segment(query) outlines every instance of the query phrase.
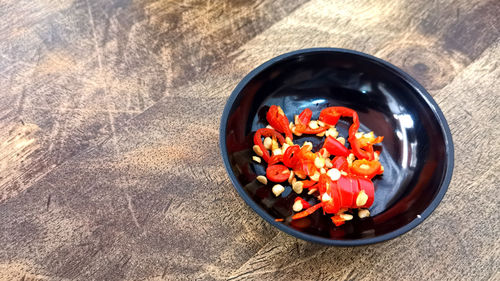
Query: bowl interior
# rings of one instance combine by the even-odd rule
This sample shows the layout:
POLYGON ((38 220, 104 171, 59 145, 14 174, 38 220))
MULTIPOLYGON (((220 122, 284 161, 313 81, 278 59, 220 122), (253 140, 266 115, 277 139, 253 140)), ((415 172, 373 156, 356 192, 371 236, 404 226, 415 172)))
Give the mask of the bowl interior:
MULTIPOLYGON (((347 52, 315 51, 297 54, 281 58, 251 74, 236 88, 236 95, 230 107, 227 122, 222 124, 225 136, 225 146, 230 166, 229 171, 234 173, 235 186, 251 198, 250 205, 255 209, 257 205, 274 218, 286 218, 292 216, 292 206, 296 195, 289 185, 282 184, 286 187, 285 192, 277 198, 271 193, 272 181, 266 187, 255 180, 257 175, 265 174, 265 165, 251 161, 254 131, 267 125, 265 115, 270 105, 276 104, 282 107, 289 120, 306 108, 313 109, 313 119, 317 119, 320 111, 327 106, 345 106, 355 109, 359 114, 362 132, 374 131, 377 136, 385 136, 381 147, 381 162, 385 169, 384 175, 373 179, 376 188, 374 204, 370 209, 372 216, 362 220, 356 219, 340 227, 335 227, 329 218, 318 211, 305 219, 281 222, 291 228, 313 237, 331 238, 335 240, 356 240, 380 236, 397 230, 415 220, 421 219, 421 215, 431 204, 438 194, 444 180, 449 161, 445 133, 442 122, 437 115, 435 105, 413 85, 413 81, 397 70, 371 57, 347 52)), ((315 152, 323 145, 321 138, 314 136, 294 137, 294 143, 313 142, 315 152)), ((341 136, 346 137, 351 120, 342 118, 337 126, 341 136)), ((315 202, 312 197, 303 194, 302 197, 311 202, 315 202)))

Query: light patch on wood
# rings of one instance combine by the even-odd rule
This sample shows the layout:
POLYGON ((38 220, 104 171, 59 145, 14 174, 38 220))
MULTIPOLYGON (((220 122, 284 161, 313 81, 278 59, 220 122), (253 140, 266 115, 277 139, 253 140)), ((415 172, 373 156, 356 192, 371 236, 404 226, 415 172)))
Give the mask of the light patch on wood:
POLYGON ((25 262, 12 262, 8 263, 0 263, 0 281, 20 280, 31 281, 35 281, 50 280, 47 276, 36 274, 32 271, 35 271, 29 266, 27 266, 25 262))
POLYGON ((40 146, 37 141, 36 133, 40 128, 34 124, 24 124, 20 123, 8 123, 0 128, 0 202, 5 200, 25 190, 29 186, 22 181, 18 181, 26 171, 26 168, 33 164, 31 156, 40 146))

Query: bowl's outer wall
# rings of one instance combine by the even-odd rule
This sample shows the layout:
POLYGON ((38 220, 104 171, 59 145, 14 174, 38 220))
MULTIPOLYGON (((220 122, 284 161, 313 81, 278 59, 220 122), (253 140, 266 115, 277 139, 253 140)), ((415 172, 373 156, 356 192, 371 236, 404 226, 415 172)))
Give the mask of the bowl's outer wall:
MULTIPOLYGON (((400 70, 378 59, 356 52, 337 49, 309 49, 278 57, 249 74, 238 86, 228 102, 221 125, 221 146, 224 160, 229 166, 228 171, 235 186, 247 203, 271 223, 291 234, 307 240, 338 245, 352 245, 377 242, 383 239, 387 239, 411 229, 429 214, 440 201, 449 183, 453 165, 453 149, 449 129, 437 105, 419 84, 400 70), (265 166, 251 161, 254 131, 266 126, 265 112, 271 104, 281 105, 289 120, 306 108, 313 109, 313 118, 317 118, 321 109, 330 106, 345 106, 355 109, 360 117, 362 132, 372 131, 385 137, 381 148, 381 161, 385 169, 383 176, 373 179, 376 187, 375 201, 370 210, 372 214, 371 218, 349 222, 341 227, 334 227, 330 219, 319 211, 307 218, 299 221, 276 223, 273 218, 286 218, 292 214, 291 207, 296 196, 288 185, 283 195, 277 198, 270 192, 273 182, 265 186, 255 180, 256 175, 265 174, 265 166)), ((316 149, 321 147, 320 138, 315 136, 295 137, 294 142, 301 144, 306 140, 313 141, 316 149)), ((337 126, 342 136, 346 136, 350 118, 344 118, 337 126)), ((312 204, 314 198, 304 195, 312 204)))

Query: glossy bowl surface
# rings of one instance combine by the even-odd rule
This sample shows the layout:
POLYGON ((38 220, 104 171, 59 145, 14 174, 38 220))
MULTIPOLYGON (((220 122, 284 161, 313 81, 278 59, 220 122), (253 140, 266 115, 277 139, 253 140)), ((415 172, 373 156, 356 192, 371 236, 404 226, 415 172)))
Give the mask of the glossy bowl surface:
MULTIPOLYGON (((443 197, 451 180, 454 153, 451 134, 442 112, 427 91, 416 81, 400 69, 378 58, 351 50, 328 48, 316 48, 295 51, 276 57, 256 68, 239 83, 229 98, 223 113, 220 130, 220 143, 222 156, 231 181, 245 202, 267 221, 286 233, 308 241, 340 246, 350 246, 374 243, 397 237, 415 227, 431 214, 443 197), (366 132, 370 131, 385 137, 381 147, 381 162, 385 169, 384 175, 373 179, 376 190, 370 218, 353 220, 340 227, 335 227, 329 218, 318 211, 305 219, 290 221, 293 201, 296 196, 289 185, 285 185, 286 189, 282 195, 276 198, 271 191, 272 182, 265 186, 255 180, 256 176, 265 173, 265 165, 251 161, 254 131, 266 126, 265 113, 272 104, 280 105, 290 121, 305 108, 313 109, 313 119, 317 119, 320 111, 327 106, 346 106, 358 111, 361 124, 360 131, 366 132), (289 218, 284 222, 276 222, 275 218, 289 218)), ((294 137, 294 143, 301 144, 305 141, 313 141, 315 151, 320 148, 322 140, 317 136, 294 137)), ((341 119, 337 127, 341 136, 346 137, 350 119, 341 119)), ((310 197, 304 196, 310 201, 315 201, 310 197)))

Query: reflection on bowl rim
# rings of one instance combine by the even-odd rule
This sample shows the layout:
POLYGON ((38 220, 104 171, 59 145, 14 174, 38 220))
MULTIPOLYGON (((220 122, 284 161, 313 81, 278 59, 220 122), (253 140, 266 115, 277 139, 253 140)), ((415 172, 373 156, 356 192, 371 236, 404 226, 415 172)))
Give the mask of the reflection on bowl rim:
POLYGON ((416 80, 399 68, 383 60, 361 52, 346 49, 336 48, 308 48, 294 51, 280 55, 269 60, 259 66, 253 70, 242 79, 230 95, 227 101, 222 115, 220 129, 220 139, 219 143, 224 164, 227 172, 233 185, 239 194, 243 199, 252 209, 269 223, 285 233, 307 241, 329 245, 340 246, 355 246, 371 244, 385 241, 399 236, 411 230, 424 221, 437 207, 446 193, 452 177, 454 162, 454 148, 451 133, 445 117, 435 101, 427 91, 416 80), (393 231, 379 236, 352 240, 337 240, 316 236, 299 231, 280 222, 276 222, 274 217, 270 215, 249 196, 241 185, 231 169, 226 144, 226 127, 230 111, 238 95, 251 80, 260 73, 269 67, 278 62, 300 54, 318 53, 319 52, 330 52, 348 54, 360 56, 372 62, 380 64, 400 77, 418 93, 425 101, 437 118, 443 132, 446 148, 447 164, 444 178, 439 188, 439 192, 420 216, 413 220, 409 223, 393 231))

